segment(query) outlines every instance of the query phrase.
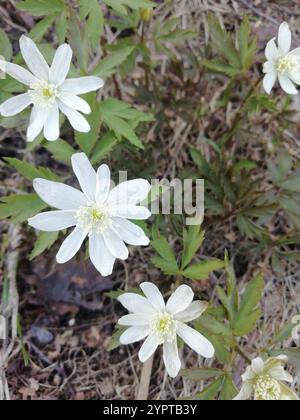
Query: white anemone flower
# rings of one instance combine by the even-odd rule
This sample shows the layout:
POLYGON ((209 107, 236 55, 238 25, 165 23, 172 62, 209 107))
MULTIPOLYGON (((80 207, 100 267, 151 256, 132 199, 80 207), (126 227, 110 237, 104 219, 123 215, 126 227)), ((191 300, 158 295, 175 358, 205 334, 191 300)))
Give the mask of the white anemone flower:
POLYGON ((30 105, 33 105, 27 133, 27 140, 31 142, 44 130, 44 136, 48 141, 53 141, 59 139, 59 111, 65 114, 73 128, 77 131, 86 133, 90 131, 90 126, 85 117, 80 113, 89 114, 91 109, 88 103, 78 96, 79 95, 100 89, 104 84, 103 80, 97 77, 92 76, 66 79, 70 68, 72 57, 72 50, 70 46, 66 44, 61 45, 56 52, 50 68, 45 59, 33 41, 29 38, 23 35, 20 37, 20 49, 24 60, 28 67, 30 72, 21 66, 0 60, 0 70, 28 87, 27 92, 16 96, 4 102, 0 107, 0 114, 5 117, 13 116, 21 112, 30 105))
POLYGON ((295 325, 292 331, 292 337, 295 342, 300 341, 300 315, 297 315, 292 318, 292 324, 295 325))
POLYGON ((263 82, 264 89, 269 95, 278 77, 281 88, 287 93, 293 95, 298 93, 295 84, 300 86, 300 47, 290 51, 292 38, 291 32, 288 24, 285 22, 279 26, 278 41, 278 47, 275 42, 276 37, 269 41, 265 49, 265 53, 267 60, 263 67, 263 71, 265 75, 263 82))
POLYGON ((41 231, 59 231, 75 226, 75 228, 62 244, 56 258, 58 263, 62 264, 67 262, 78 252, 86 237, 89 237, 89 256, 96 269, 104 276, 111 275, 115 259, 127 260, 128 256, 128 249, 125 243, 138 246, 145 246, 149 244, 149 240, 142 229, 134 223, 126 219, 143 220, 148 218, 152 215, 146 207, 136 205, 147 198, 150 188, 149 181, 139 179, 123 182, 111 189, 111 179, 109 166, 102 164, 96 173, 84 152, 72 155, 72 167, 81 187, 82 192, 70 186, 60 183, 38 178, 33 181, 34 188, 39 197, 50 206, 55 207, 58 211, 43 212, 28 220, 29 225, 41 231))
POLYGON ((117 298, 121 303, 131 314, 123 316, 118 323, 123 326, 129 326, 121 336, 120 339, 121 344, 130 344, 142 340, 146 338, 139 351, 139 358, 141 362, 147 361, 154 353, 159 345, 163 344, 163 358, 168 374, 172 377, 176 377, 181 367, 181 363, 178 352, 177 335, 193 349, 197 353, 206 358, 212 358, 214 355, 214 348, 210 342, 200 333, 187 325, 187 323, 196 319, 207 309, 208 303, 200 301, 193 301, 194 294, 192 290, 189 286, 185 285, 178 287, 165 304, 163 297, 158 288, 153 283, 145 282, 140 285, 145 297, 134 293, 126 293, 117 298))
POLYGON ((255 400, 298 400, 297 394, 282 382, 282 381, 290 383, 293 382, 292 376, 284 370, 284 365, 288 360, 287 356, 281 355, 279 356, 270 358, 265 361, 259 357, 253 360, 242 377, 243 381, 243 385, 239 394, 233 399, 238 400, 248 400, 253 396, 255 400))

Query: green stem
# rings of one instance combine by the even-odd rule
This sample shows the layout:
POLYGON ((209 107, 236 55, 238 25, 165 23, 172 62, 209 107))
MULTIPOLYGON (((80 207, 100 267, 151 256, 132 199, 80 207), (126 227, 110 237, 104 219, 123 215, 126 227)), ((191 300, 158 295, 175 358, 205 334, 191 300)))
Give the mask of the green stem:
POLYGON ((249 359, 238 345, 237 346, 236 344, 235 349, 240 356, 249 364, 251 364, 251 360, 249 359))
POLYGON ((227 142, 231 139, 235 132, 240 122, 240 120, 243 115, 243 109, 246 104, 255 91, 257 87, 261 82, 264 76, 261 76, 251 85, 246 95, 242 101, 237 111, 236 112, 234 119, 231 125, 230 131, 226 134, 224 136, 222 140, 222 146, 225 146, 227 142))

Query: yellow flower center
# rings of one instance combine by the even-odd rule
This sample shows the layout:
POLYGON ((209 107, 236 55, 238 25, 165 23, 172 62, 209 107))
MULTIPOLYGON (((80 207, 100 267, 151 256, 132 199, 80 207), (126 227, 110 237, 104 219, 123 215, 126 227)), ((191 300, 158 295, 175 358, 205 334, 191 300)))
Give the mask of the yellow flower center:
POLYGON ((157 314, 153 320, 152 327, 152 331, 158 336, 161 343, 165 342, 165 341, 169 342, 173 342, 176 337, 176 332, 177 328, 176 321, 170 313, 165 312, 163 313, 157 314))
POLYGON ((267 374, 258 377, 255 382, 254 387, 255 396, 255 400, 280 400, 281 392, 281 390, 280 385, 278 381, 267 374))
POLYGON ((293 71, 294 70, 296 70, 299 64, 296 58, 296 57, 289 55, 279 59, 277 63, 277 71, 280 73, 289 73, 293 71))
POLYGON ((52 97, 53 95, 53 89, 52 87, 48 87, 44 89, 43 92, 43 96, 48 97, 52 97))
POLYGON ((75 218, 77 222, 77 226, 83 230, 89 233, 96 233, 101 234, 110 226, 111 222, 108 209, 104 206, 100 207, 93 203, 91 203, 86 206, 81 206, 76 213, 75 218))
POLYGON ((33 83, 30 85, 30 89, 28 93, 34 105, 41 107, 46 108, 52 107, 56 100, 59 96, 59 92, 56 86, 44 81, 38 81, 40 82, 33 83))

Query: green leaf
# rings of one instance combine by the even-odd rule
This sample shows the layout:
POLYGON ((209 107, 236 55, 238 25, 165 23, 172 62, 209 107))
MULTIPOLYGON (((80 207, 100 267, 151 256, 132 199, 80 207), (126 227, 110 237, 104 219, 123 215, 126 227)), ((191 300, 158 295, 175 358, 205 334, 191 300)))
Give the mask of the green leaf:
POLYGON ((55 181, 59 180, 59 176, 58 178, 50 169, 41 167, 37 167, 33 166, 28 163, 18 159, 14 158, 4 158, 4 159, 8 164, 14 168, 26 178, 31 181, 32 181, 36 178, 42 178, 55 181))
POLYGON ((188 230, 184 229, 183 236, 184 249, 182 258, 181 267, 182 270, 187 267, 187 266, 191 261, 194 257, 196 253, 201 246, 204 240, 204 231, 201 230, 201 226, 199 225, 195 225, 197 226, 191 226, 188 230))
POLYGON ((207 337, 213 346, 215 350, 215 357, 218 362, 219 360, 219 363, 227 365, 227 364, 231 363, 232 356, 232 352, 230 348, 230 343, 225 343, 224 341, 224 337, 222 336, 210 336, 208 333, 207 337))
POLYGON ((156 7, 157 5, 156 3, 146 0, 117 0, 119 1, 113 0, 103 0, 107 5, 111 7, 118 13, 125 15, 127 14, 126 6, 127 6, 135 10, 138 10, 142 8, 152 7, 156 7))
POLYGON ((117 328, 117 329, 113 334, 106 348, 107 351, 110 352, 116 349, 120 346, 120 337, 126 329, 126 327, 119 327, 121 328, 117 328))
POLYGON ((224 380, 220 394, 219 399, 219 400, 224 401, 231 401, 237 396, 238 392, 238 391, 234 383, 232 378, 228 375, 227 374, 224 378, 224 380))
POLYGON ((209 368, 194 368, 192 369, 185 369, 181 370, 179 374, 185 378, 194 381, 199 381, 216 377, 223 376, 225 372, 219 369, 209 368))
POLYGON ((219 286, 216 289, 218 297, 222 303, 222 304, 227 312, 228 318, 232 326, 232 324, 236 315, 238 308, 239 299, 234 270, 231 262, 228 257, 228 253, 226 250, 224 259, 225 263, 226 273, 227 295, 224 289, 219 286))
POLYGON ((278 184, 282 189, 293 192, 300 192, 300 175, 299 171, 295 173, 294 174, 284 181, 278 183, 278 184))
POLYGON ((160 233, 156 228, 152 228, 152 240, 151 245, 161 257, 153 257, 151 260, 154 265, 159 268, 164 272, 169 275, 176 275, 179 271, 176 259, 172 250, 166 238, 162 235, 160 233))
POLYGON ((279 198, 279 202, 282 208, 289 213, 293 213, 295 215, 299 217, 300 215, 300 201, 299 201, 295 198, 294 198, 287 196, 283 196, 279 198))
POLYGON ((0 204, 0 219, 4 219, 9 218, 12 223, 21 223, 36 215, 38 213, 48 206, 35 194, 25 194, 23 195, 14 195, 5 197, 1 197, 0 200, 3 204, 0 204))
POLYGON ((160 257, 156 256, 151 258, 151 262, 154 263, 152 264, 164 272, 165 274, 170 275, 177 275, 179 272, 178 266, 174 262, 166 260, 160 257))
POLYGON ((68 23, 66 13, 61 13, 56 20, 55 26, 55 30, 58 40, 58 41, 60 44, 64 43, 66 38, 68 27, 68 23))
POLYGON ((210 333, 215 335, 232 336, 231 330, 230 329, 223 319, 222 322, 210 314, 206 312, 197 320, 197 328, 200 327, 204 328, 210 333))
POLYGON ((197 263, 190 266, 181 272, 183 276, 192 280, 207 280, 209 276, 210 273, 216 270, 218 270, 224 267, 224 262, 220 260, 216 259, 214 260, 209 260, 197 263))
POLYGON ((87 18, 87 22, 86 27, 87 34, 92 46, 93 50, 96 50, 100 44, 100 38, 103 32, 104 26, 104 17, 100 6, 97 0, 79 0, 80 12, 80 17, 83 21, 83 19, 87 18))
MULTIPOLYGON (((106 292, 105 295, 106 296, 114 300, 117 300, 123 293, 124 295, 124 291, 125 290, 119 289, 115 291, 106 292)), ((136 288, 131 287, 125 292, 127 293, 131 293, 140 294, 138 295, 144 296, 141 290, 142 289, 136 288)))
POLYGON ((76 57, 81 70, 83 73, 87 73, 87 69, 89 56, 89 51, 90 51, 88 38, 75 11, 71 11, 71 17, 68 23, 68 38, 73 50, 75 57, 76 57))
POLYGON ((59 234, 59 232, 39 232, 37 236, 37 239, 31 254, 30 255, 29 259, 32 260, 41 254, 45 251, 51 248, 51 246, 55 243, 58 238, 59 234))
POLYGON ((177 266, 177 262, 172 249, 171 248, 166 238, 162 235, 160 233, 157 229, 153 228, 152 233, 152 238, 151 244, 152 246, 161 257, 166 260, 172 262, 177 266))
POLYGON ((2 30, 0 30, 0 56, 4 57, 7 61, 10 61, 12 59, 13 53, 12 46, 10 41, 6 33, 2 30))
POLYGON ((264 279, 262 274, 258 274, 250 283, 246 289, 242 299, 240 307, 233 324, 234 333, 239 336, 243 336, 249 334, 253 329, 257 321, 261 315, 261 311, 258 307, 260 300, 261 300, 264 288, 264 279))
POLYGON ((162 42, 167 42, 178 43, 187 40, 195 38, 198 34, 199 33, 195 32, 189 30, 175 29, 175 30, 170 32, 170 33, 162 35, 156 38, 158 40, 162 42))
POLYGON ((288 359, 289 363, 295 367, 296 369, 300 369, 300 349, 298 348, 283 348, 285 349, 274 350, 270 352, 270 354, 272 357, 276 357, 282 355, 284 355, 288 357, 288 359))
POLYGON ((227 59, 231 66, 237 69, 240 69, 240 62, 239 58, 238 53, 235 47, 231 36, 226 30, 222 28, 217 18, 212 15, 208 16, 208 23, 211 34, 212 39, 215 46, 218 50, 220 54, 221 54, 227 59))
POLYGON ((223 383, 223 377, 220 377, 202 391, 203 392, 198 393, 192 397, 188 397, 184 399, 193 400, 213 400, 217 395, 220 390, 223 383))
POLYGON ((56 15, 49 15, 36 24, 29 34, 31 39, 35 41, 36 42, 40 42, 45 35, 50 29, 51 27, 54 23, 57 17, 56 15))
POLYGON ((105 115, 104 116, 104 120, 109 129, 113 131, 117 134, 125 138, 132 144, 138 148, 143 149, 144 147, 141 141, 136 135, 134 131, 130 125, 124 120, 116 116, 109 114, 105 115))
POLYGON ((58 140, 54 142, 48 142, 50 141, 45 142, 43 146, 51 153, 54 159, 65 164, 70 165, 71 165, 71 156, 75 153, 76 153, 75 149, 69 144, 65 141, 61 139, 58 140))
POLYGON ((239 29, 239 46, 240 58, 243 70, 248 70, 252 64, 254 60, 256 52, 257 46, 256 39, 254 38, 251 39, 251 28, 248 17, 244 16, 242 23, 239 29))
POLYGON ((125 47, 121 50, 119 50, 110 54, 101 60, 99 64, 93 69, 92 74, 104 78, 106 78, 117 72, 118 67, 121 65, 134 50, 136 46, 132 46, 128 47, 125 47))
POLYGON ((139 138, 135 134, 134 130, 140 122, 149 121, 153 120, 152 115, 146 114, 135 109, 126 103, 113 99, 109 98, 101 103, 100 107, 101 115, 105 123, 109 128, 110 130, 114 132, 117 137, 121 136, 125 138, 132 144, 139 148, 143 149, 143 146, 139 138))
POLYGON ((213 72, 220 73, 222 73, 230 77, 232 77, 238 74, 239 70, 235 68, 230 65, 224 63, 217 59, 212 59, 210 60, 202 60, 201 63, 205 67, 213 72))
POLYGON ((191 156, 193 160, 193 161, 197 166, 201 173, 202 174, 206 174, 207 177, 210 174, 211 170, 211 169, 209 165, 204 157, 199 150, 195 149, 190 149, 191 156))
POLYGON ((64 1, 62 0, 24 0, 20 2, 15 6, 19 9, 27 12, 33 16, 44 16, 56 13, 58 14, 62 12, 64 9, 64 1))
POLYGON ((97 164, 103 160, 114 148, 119 142, 115 135, 112 131, 110 131, 104 135, 97 143, 93 151, 91 158, 91 162, 93 165, 97 164))
POLYGON ((271 339, 270 346, 272 346, 281 343, 286 340, 290 338, 294 327, 295 326, 291 323, 289 323, 286 325, 276 333, 272 340, 271 339))
POLYGON ((86 99, 90 106, 92 110, 91 114, 87 115, 86 118, 89 123, 92 129, 87 133, 75 132, 75 139, 81 150, 89 156, 93 148, 96 144, 99 138, 102 121, 102 103, 98 102, 96 93, 89 93, 86 99))

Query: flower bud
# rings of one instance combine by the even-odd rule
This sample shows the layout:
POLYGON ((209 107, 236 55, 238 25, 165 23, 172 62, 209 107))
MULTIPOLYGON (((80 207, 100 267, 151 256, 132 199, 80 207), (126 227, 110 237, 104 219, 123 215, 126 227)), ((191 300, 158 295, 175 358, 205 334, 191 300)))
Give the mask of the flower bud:
POLYGON ((141 9, 140 14, 141 20, 145 22, 149 22, 151 20, 153 13, 153 8, 143 8, 145 9, 141 9))

